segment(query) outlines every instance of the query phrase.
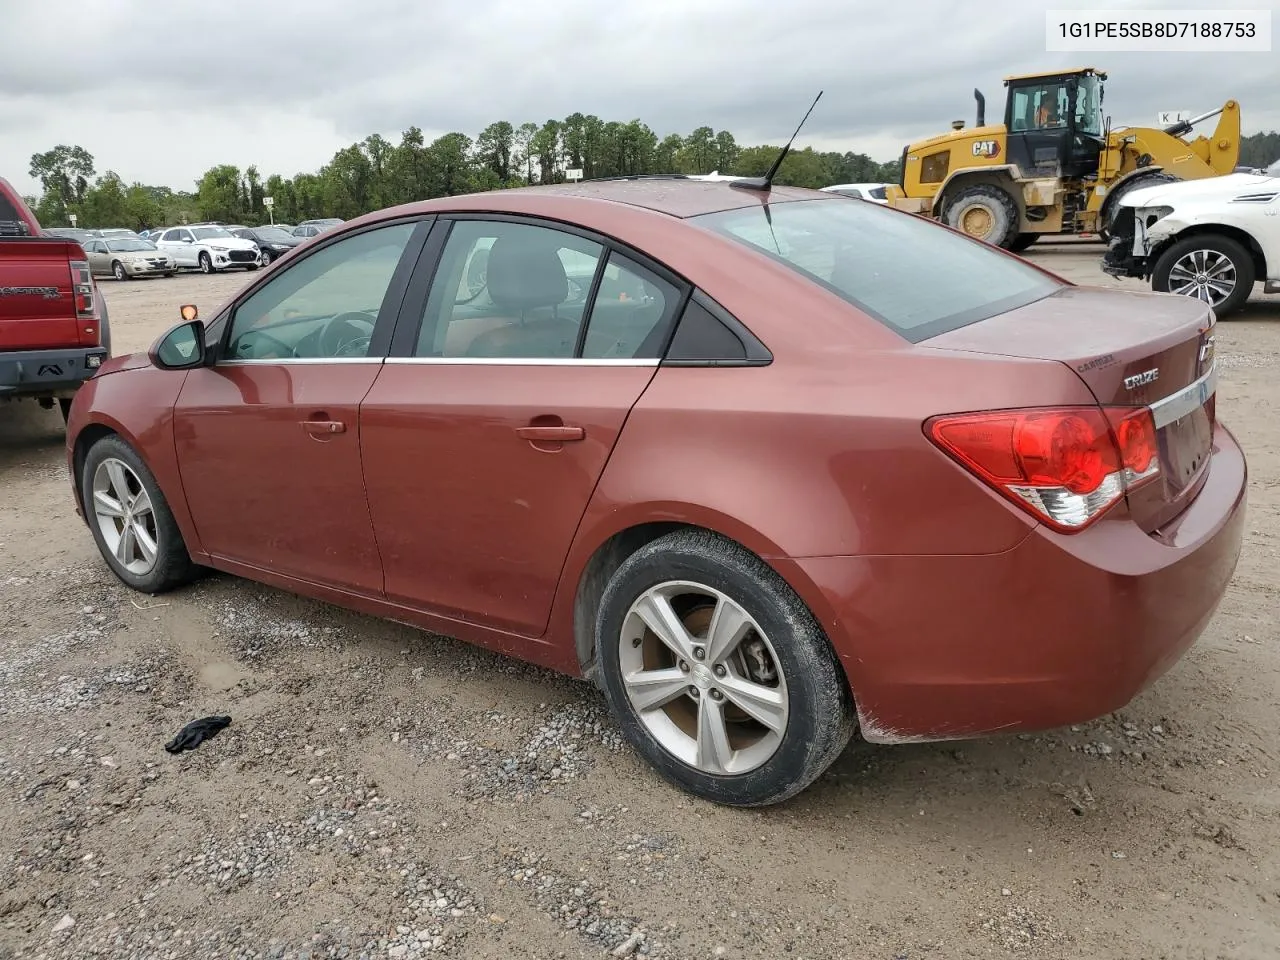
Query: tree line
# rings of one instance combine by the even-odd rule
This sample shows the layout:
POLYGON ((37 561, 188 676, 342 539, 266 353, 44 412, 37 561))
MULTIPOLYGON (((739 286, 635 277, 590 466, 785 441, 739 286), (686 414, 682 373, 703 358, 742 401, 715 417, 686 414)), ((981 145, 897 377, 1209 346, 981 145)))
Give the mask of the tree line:
MULTIPOLYGON (((782 145, 740 146, 731 132, 703 126, 686 136, 672 134, 661 138, 639 119, 624 123, 576 113, 564 119, 516 126, 503 120, 489 125, 474 138, 454 131, 427 143, 419 127, 409 127, 396 145, 377 133, 338 151, 317 172, 263 177, 256 166, 216 165, 205 172, 191 192, 125 181, 115 170, 97 174, 93 157, 84 147, 63 145, 32 156, 29 174, 41 184, 42 196, 30 200, 38 218, 44 226, 68 226, 74 213, 79 227, 125 227, 137 230, 205 219, 250 225, 328 217, 350 218, 399 203, 486 190, 564 181, 567 169, 581 169, 585 179, 656 173, 763 175, 777 157, 782 145), (270 213, 263 201, 268 195, 274 199, 270 213)), ((776 183, 814 188, 842 182, 897 182, 899 160, 881 163, 862 153, 792 149, 781 167, 776 183)), ((1280 157, 1280 133, 1270 132, 1242 138, 1240 164, 1263 167, 1280 157)))

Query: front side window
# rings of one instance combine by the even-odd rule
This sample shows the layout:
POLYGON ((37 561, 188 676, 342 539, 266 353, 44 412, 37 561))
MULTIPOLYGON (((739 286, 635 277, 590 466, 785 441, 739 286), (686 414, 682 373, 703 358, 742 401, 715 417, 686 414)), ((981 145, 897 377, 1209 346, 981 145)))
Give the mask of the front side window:
POLYGON ((689 220, 788 267, 841 298, 914 343, 1027 304, 1054 293, 1062 285, 1028 265, 946 227, 872 203, 851 204, 823 199, 747 207, 694 217, 689 220))
POLYGON ((574 358, 592 282, 604 250, 601 244, 556 229, 520 223, 467 220, 453 224, 433 281, 415 347, 418 357, 453 358, 565 359, 574 358))
POLYGON ((1081 77, 1075 92, 1075 106, 1074 121, 1077 132, 1097 137, 1102 134, 1102 113, 1101 109, 1102 81, 1096 76, 1081 77))
POLYGON ((394 273, 416 224, 407 222, 369 230, 338 241, 291 265, 238 305, 233 316, 227 357, 233 360, 263 360, 360 358, 367 356, 375 323, 394 273))

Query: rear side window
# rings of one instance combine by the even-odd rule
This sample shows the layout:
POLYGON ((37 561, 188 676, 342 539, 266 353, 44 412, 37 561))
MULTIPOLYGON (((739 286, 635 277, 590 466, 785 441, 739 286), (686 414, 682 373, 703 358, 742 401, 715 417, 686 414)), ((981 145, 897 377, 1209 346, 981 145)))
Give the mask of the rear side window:
POLYGON ((874 187, 868 191, 871 198, 877 200, 885 200, 887 197, 887 192, 885 187, 874 187))
POLYGON ((16 207, 2 191, 0 191, 0 235, 24 235, 28 233, 27 223, 19 213, 16 207))
POLYGON ((690 220, 788 266, 915 343, 1039 300, 1060 288, 1061 284, 1030 266, 945 227, 871 203, 854 204, 819 200, 754 206, 699 216, 690 220))

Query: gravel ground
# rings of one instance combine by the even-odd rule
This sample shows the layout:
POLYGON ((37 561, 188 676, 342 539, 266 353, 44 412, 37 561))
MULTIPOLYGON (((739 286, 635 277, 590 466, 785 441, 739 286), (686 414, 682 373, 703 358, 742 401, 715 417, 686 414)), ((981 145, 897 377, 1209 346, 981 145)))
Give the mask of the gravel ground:
MULTIPOLYGON (((1274 958, 1280 951, 1279 647, 1280 446, 1277 430, 1280 297, 1220 327, 1221 412, 1251 455, 1251 501, 1246 550, 1227 599, 1202 640, 1173 671, 1127 708, 1094 723, 1037 736, 880 748, 856 741, 820 783, 788 805, 759 812, 720 809, 670 789, 625 749, 597 694, 584 685, 466 646, 218 575, 159 599, 126 592, 106 571, 69 502, 58 414, 26 405, 0 408, 0 749, 0 958, 606 957, 1113 958, 1274 958), (228 713, 233 724, 196 751, 172 757, 162 746, 190 718, 228 713)), ((209 311, 244 281, 234 276, 104 284, 118 352, 143 348, 192 300, 209 311)), ((1033 255, 1080 282, 1110 283, 1095 270, 1097 248, 1038 246, 1033 255)))

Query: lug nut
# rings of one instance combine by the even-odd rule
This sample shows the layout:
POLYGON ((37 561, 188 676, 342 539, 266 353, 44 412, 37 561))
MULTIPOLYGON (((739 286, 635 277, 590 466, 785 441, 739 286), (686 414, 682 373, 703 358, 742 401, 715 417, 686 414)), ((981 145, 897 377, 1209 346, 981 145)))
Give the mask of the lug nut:
POLYGON ((727 669, 722 663, 714 668, 714 672, 717 677, 722 678, 727 675, 727 669))
POLYGON ((690 665, 683 660, 679 662, 679 669, 683 672, 688 673, 690 670, 690 665))
POLYGON ((710 695, 713 700, 719 701, 723 699, 723 694, 717 689, 713 689, 710 691, 710 695))
POLYGON ((698 646, 694 648, 694 658, 700 661, 705 658, 705 650, 702 646, 698 646))
POLYGON ((691 696, 695 698, 699 697, 699 689, 694 685, 690 685, 688 689, 691 696))

